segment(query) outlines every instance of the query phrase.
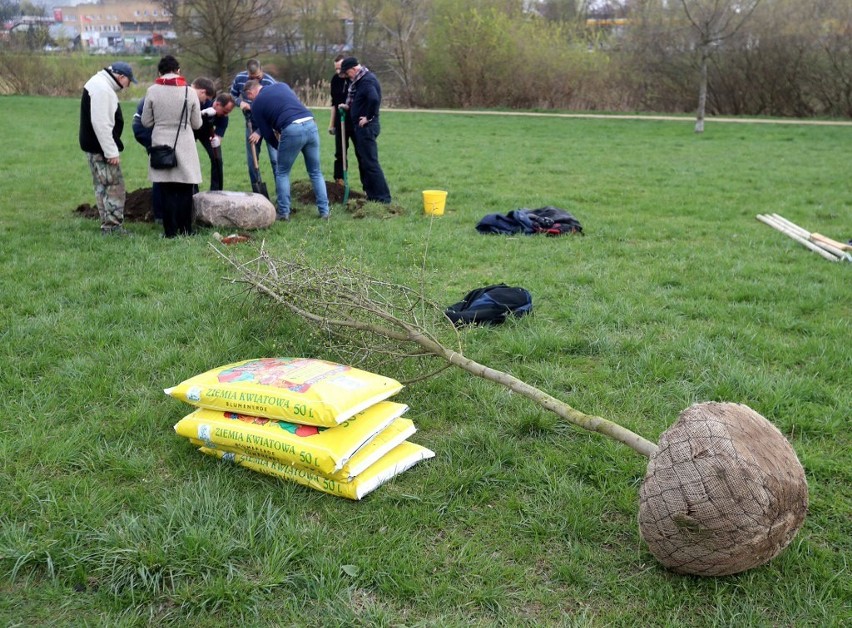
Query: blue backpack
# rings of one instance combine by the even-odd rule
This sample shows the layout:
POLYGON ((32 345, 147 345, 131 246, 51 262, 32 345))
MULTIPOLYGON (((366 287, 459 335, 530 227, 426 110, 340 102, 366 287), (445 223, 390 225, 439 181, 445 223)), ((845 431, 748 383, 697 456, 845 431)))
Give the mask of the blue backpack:
POLYGON ((518 287, 510 287, 505 284, 497 284, 470 291, 463 300, 448 307, 445 311, 445 315, 456 325, 469 324, 499 324, 504 322, 510 315, 520 317, 532 311, 532 296, 526 289, 518 287))

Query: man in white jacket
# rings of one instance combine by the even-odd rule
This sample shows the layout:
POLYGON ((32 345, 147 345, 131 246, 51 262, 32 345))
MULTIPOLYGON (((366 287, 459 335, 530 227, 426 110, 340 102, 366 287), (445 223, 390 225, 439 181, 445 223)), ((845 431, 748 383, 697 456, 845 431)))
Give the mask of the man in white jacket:
POLYGON ((97 73, 85 83, 81 100, 79 136, 80 147, 86 153, 92 175, 97 205, 101 221, 101 231, 103 235, 127 235, 123 225, 126 190, 120 164, 120 152, 124 149, 121 139, 124 123, 116 92, 129 86, 131 82, 136 83, 131 66, 124 62, 116 62, 97 73))

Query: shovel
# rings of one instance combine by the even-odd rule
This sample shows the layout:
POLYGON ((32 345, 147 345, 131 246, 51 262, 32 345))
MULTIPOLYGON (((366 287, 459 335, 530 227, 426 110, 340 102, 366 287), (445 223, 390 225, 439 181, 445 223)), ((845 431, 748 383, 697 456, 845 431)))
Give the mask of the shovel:
MULTIPOLYGON (((262 180, 261 173, 259 169, 256 148, 255 144, 249 143, 253 163, 256 173, 256 181, 252 181, 252 192, 261 194, 269 200, 269 197, 266 185, 262 180)), ((247 117, 246 122, 250 135, 253 131, 252 126, 250 121, 247 117)))
POLYGON ((341 124, 341 148, 343 172, 344 184, 344 194, 342 203, 345 207, 348 203, 350 188, 349 190, 347 155, 347 143, 345 124, 345 109, 339 109, 340 120, 341 124))

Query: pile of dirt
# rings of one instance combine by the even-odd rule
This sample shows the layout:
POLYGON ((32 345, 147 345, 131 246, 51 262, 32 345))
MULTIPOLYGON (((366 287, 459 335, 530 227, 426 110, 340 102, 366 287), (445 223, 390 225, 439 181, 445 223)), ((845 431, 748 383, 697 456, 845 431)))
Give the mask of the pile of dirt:
MULTIPOLYGON (((376 217, 382 218, 400 216, 406 211, 400 205, 368 202, 364 193, 350 189, 348 201, 344 209, 355 218, 376 217)), ((291 195, 298 203, 314 207, 316 200, 310 181, 296 181, 291 183, 291 195)), ((332 206, 342 204, 345 190, 344 185, 326 181, 326 187, 329 202, 332 206)))
MULTIPOLYGON (((402 207, 392 204, 384 205, 376 203, 368 203, 365 194, 351 189, 345 210, 355 218, 363 218, 368 216, 379 217, 389 217, 402 215, 405 211, 402 207)), ((150 188, 140 188, 127 194, 124 211, 124 219, 128 222, 153 222, 152 201, 152 192, 150 188)), ((296 181, 291 183, 291 195, 298 203, 311 206, 315 205, 315 197, 310 181, 296 181)), ((333 182, 326 181, 326 188, 330 205, 340 205, 343 201, 345 189, 343 185, 333 182)), ((99 219, 98 207, 86 203, 79 205, 74 212, 87 218, 99 219)))
MULTIPOLYGON (((152 192, 151 188, 140 188, 126 195, 124 214, 124 220, 128 222, 153 222, 152 201, 151 203, 152 192)), ((82 215, 83 217, 99 219, 98 207, 85 203, 80 205, 75 209, 75 213, 82 215)))
MULTIPOLYGON (((315 205, 315 197, 310 181, 295 181, 291 183, 291 195, 296 198, 301 203, 311 205, 315 205)), ((326 188, 328 199, 330 204, 342 204, 345 190, 344 186, 333 182, 326 181, 326 188)), ((349 202, 357 201, 366 202, 366 197, 364 193, 355 191, 350 188, 349 202)))

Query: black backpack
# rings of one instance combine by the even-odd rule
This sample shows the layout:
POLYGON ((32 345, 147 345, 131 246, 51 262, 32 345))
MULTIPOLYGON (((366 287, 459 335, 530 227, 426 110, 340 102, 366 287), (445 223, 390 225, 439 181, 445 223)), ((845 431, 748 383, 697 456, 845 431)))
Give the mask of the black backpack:
POLYGON ((520 317, 532 311, 532 296, 526 289, 518 287, 510 287, 505 284, 497 284, 474 290, 468 293, 463 300, 448 307, 445 311, 445 315, 457 325, 468 324, 501 324, 511 315, 520 317))

